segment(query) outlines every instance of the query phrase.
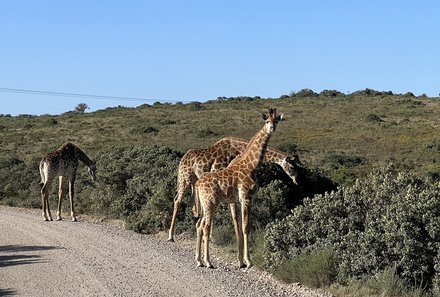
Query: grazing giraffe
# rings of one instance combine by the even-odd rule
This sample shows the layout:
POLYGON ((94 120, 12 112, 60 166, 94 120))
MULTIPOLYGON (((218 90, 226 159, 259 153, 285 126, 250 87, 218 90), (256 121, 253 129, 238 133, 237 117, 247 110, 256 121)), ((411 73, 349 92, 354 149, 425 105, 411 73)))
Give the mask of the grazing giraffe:
MULTIPOLYGON (((275 131, 277 125, 282 118, 282 115, 276 115, 276 109, 269 109, 269 115, 262 114, 265 123, 263 127, 250 141, 244 152, 240 155, 224 169, 216 172, 207 172, 196 182, 195 187, 194 196, 195 200, 199 202, 201 206, 201 214, 196 207, 195 215, 198 219, 196 225, 197 230, 196 257, 197 266, 205 266, 212 268, 209 255, 209 239, 212 221, 217 207, 220 202, 224 202, 230 204, 240 202, 241 206, 241 223, 239 220, 237 225, 238 233, 238 258, 240 268, 245 267, 251 267, 248 243, 249 220, 251 201, 257 189, 257 185, 255 175, 256 171, 263 161, 271 134, 275 131), (201 253, 202 236, 204 243, 204 258, 202 264, 201 253)), ((231 214, 237 217, 237 213, 231 214)))
POLYGON ((55 151, 45 156, 40 162, 39 167, 41 179, 41 193, 43 206, 42 210, 44 219, 46 221, 52 221, 48 198, 50 188, 55 178, 59 176, 59 190, 58 201, 57 220, 61 220, 61 205, 63 194, 63 179, 67 178, 69 182, 69 193, 71 212, 71 221, 77 221, 74 211, 74 184, 76 177, 76 173, 80 160, 88 167, 88 172, 91 176, 92 180, 95 181, 96 177, 96 162, 90 159, 82 150, 72 143, 65 143, 55 151))
MULTIPOLYGON (((217 171, 227 167, 231 161, 244 151, 249 142, 240 138, 230 137, 226 137, 221 139, 209 148, 201 149, 190 149, 182 158, 179 164, 177 181, 178 187, 177 193, 174 199, 173 212, 169 234, 168 241, 173 242, 177 217, 178 212, 186 191, 190 185, 192 194, 195 182, 200 178, 203 173, 213 171, 217 171)), ((264 160, 265 163, 274 163, 279 165, 293 181, 296 185, 298 179, 296 167, 299 161, 296 155, 292 160, 286 153, 272 148, 268 148, 264 160)), ((199 205, 195 203, 195 208, 199 205)), ((234 220, 234 226, 236 225, 234 220)))

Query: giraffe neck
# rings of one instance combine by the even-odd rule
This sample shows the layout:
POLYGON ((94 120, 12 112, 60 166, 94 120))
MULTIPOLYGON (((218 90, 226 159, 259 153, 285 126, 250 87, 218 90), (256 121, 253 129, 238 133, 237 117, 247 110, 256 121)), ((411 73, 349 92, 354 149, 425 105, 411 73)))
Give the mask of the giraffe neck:
POLYGON ((93 163, 91 159, 80 149, 77 147, 75 147, 75 154, 78 160, 82 162, 87 166, 90 167, 93 163))
POLYGON ((275 163, 281 166, 288 156, 289 155, 285 153, 275 149, 271 148, 272 149, 268 149, 264 158, 264 162, 269 163, 275 163))
POLYGON ((263 161, 267 150, 268 144, 271 134, 266 132, 266 129, 263 127, 250 141, 248 145, 245 150, 239 158, 240 158, 239 162, 244 162, 247 166, 248 169, 252 171, 257 169, 263 161))

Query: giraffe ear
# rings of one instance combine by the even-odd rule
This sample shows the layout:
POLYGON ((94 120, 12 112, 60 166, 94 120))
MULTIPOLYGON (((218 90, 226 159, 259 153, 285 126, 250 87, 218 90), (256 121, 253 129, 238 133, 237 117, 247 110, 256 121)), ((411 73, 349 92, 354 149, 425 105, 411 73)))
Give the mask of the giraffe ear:
POLYGON ((283 119, 283 115, 281 114, 280 116, 279 114, 276 118, 278 122, 282 120, 283 119))
POLYGON ((262 118, 263 120, 267 120, 268 118, 268 117, 265 113, 261 113, 262 118))

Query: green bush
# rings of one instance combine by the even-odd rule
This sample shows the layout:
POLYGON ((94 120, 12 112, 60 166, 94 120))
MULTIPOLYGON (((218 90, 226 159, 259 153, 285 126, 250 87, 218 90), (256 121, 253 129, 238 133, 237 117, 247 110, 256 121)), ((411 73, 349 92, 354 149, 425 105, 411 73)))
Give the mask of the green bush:
POLYGON ((181 154, 167 147, 154 146, 123 148, 116 148, 109 152, 102 153, 97 161, 99 174, 96 188, 91 195, 92 211, 113 217, 126 219, 128 227, 140 232, 150 232, 165 229, 172 210, 172 203, 176 189, 177 169, 181 154))
POLYGON ((415 297, 432 296, 424 291, 423 287, 418 286, 418 284, 408 284, 403 279, 398 276, 395 268, 389 268, 361 281, 357 280, 353 280, 346 286, 333 285, 330 287, 330 291, 337 296, 349 296, 368 297, 373 296, 396 297, 415 297))
POLYGON ((41 205, 40 186, 39 188, 40 181, 40 177, 38 169, 39 159, 34 159, 29 164, 17 158, 11 157, 13 158, 4 158, 0 159, 0 203, 11 206, 26 207, 38 207, 41 205))
POLYGON ((288 283, 297 282, 307 285, 307 286, 316 288, 329 286, 334 282, 336 274, 336 259, 334 251, 330 249, 315 250, 312 254, 300 254, 284 262, 277 267, 274 273, 275 276, 288 283))
POLYGON ((366 117, 369 122, 383 122, 384 120, 379 116, 375 114, 368 114, 367 117, 366 117))
POLYGON ((279 180, 272 180, 267 186, 259 188, 259 189, 252 202, 251 217, 252 215, 251 223, 255 227, 261 226, 263 227, 275 219, 279 218, 283 218, 289 214, 290 210, 288 207, 288 202, 285 200, 288 198, 287 193, 288 189, 287 185, 279 180))
POLYGON ((302 89, 292 96, 293 97, 303 98, 306 97, 316 97, 319 95, 311 89, 305 88, 306 89, 302 89))
POLYGON ((220 246, 227 246, 233 244, 235 241, 234 229, 229 226, 224 225, 220 225, 218 226, 214 226, 212 231, 212 235, 213 241, 216 244, 220 246))
POLYGON ((396 174, 390 168, 371 173, 366 180, 358 180, 351 187, 343 187, 335 191, 304 200, 304 205, 297 207, 286 219, 275 221, 267 227, 266 236, 265 267, 274 270, 284 261, 305 253, 312 253, 326 247, 333 249, 338 260, 336 269, 338 282, 346 283, 351 279, 359 279, 370 276, 395 266, 399 277, 408 283, 421 282, 423 286, 438 288, 439 271, 438 252, 440 240, 440 225, 439 221, 440 209, 440 183, 435 183, 431 180, 422 180, 410 174, 404 173, 396 174))
MULTIPOLYGON (((433 279, 433 285, 434 293, 437 295, 435 296, 440 296, 440 272, 439 274, 440 268, 440 244, 437 244, 437 255, 436 255, 434 263, 435 263, 434 268, 436 272, 436 273, 433 279)), ((438 222, 436 227, 434 227, 438 230, 440 227, 438 222)))
POLYGON ((322 91, 319 94, 320 97, 341 97, 345 96, 345 94, 339 91, 335 90, 330 90, 326 89, 322 91))

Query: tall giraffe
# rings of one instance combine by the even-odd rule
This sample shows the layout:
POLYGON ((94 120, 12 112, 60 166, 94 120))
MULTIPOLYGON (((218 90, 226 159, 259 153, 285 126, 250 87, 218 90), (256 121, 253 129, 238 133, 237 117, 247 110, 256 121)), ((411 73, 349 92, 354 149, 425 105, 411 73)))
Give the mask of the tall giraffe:
MULTIPOLYGON (((209 239, 212 221, 217 207, 220 202, 224 202, 230 204, 240 202, 241 206, 241 222, 238 222, 238 257, 240 268, 245 267, 251 267, 251 264, 248 245, 249 220, 251 200, 257 189, 257 185, 255 175, 256 171, 263 161, 271 134, 275 131, 277 125, 282 118, 282 115, 276 115, 276 109, 269 109, 269 115, 262 114, 265 123, 263 127, 250 141, 243 153, 224 169, 216 172, 210 172, 206 173, 196 182, 194 196, 200 203, 202 212, 198 214, 198 208, 195 214, 198 218, 196 225, 197 231, 196 256, 196 261, 198 266, 206 266, 212 268, 209 255, 209 239), (204 243, 204 259, 202 264, 201 253, 202 236, 204 243)), ((233 216, 237 216, 236 212, 233 216)))
POLYGON ((52 218, 49 205, 49 191, 53 182, 56 177, 59 177, 59 184, 57 220, 61 220, 61 205, 63 194, 63 188, 62 186, 64 178, 67 178, 69 182, 69 193, 71 212, 71 221, 77 221, 74 211, 74 184, 76 177, 76 173, 80 160, 88 167, 88 172, 94 182, 96 178, 96 162, 90 159, 80 148, 69 142, 64 144, 55 151, 48 154, 40 161, 39 167, 41 179, 41 187, 42 205, 43 216, 45 221, 52 221, 52 218))
MULTIPOLYGON (((227 167, 231 161, 243 152, 248 144, 248 141, 239 138, 231 137, 226 137, 221 139, 209 148, 199 149, 190 149, 182 158, 179 164, 177 182, 177 193, 174 199, 173 212, 169 234, 168 241, 174 241, 175 226, 178 212, 186 191, 191 185, 191 193, 195 183, 204 172, 217 171, 227 167)), ((272 148, 268 148, 264 160, 265 163, 274 163, 279 165, 293 181, 296 185, 298 180, 297 167, 299 161, 296 156, 292 159, 285 153, 272 148)))

